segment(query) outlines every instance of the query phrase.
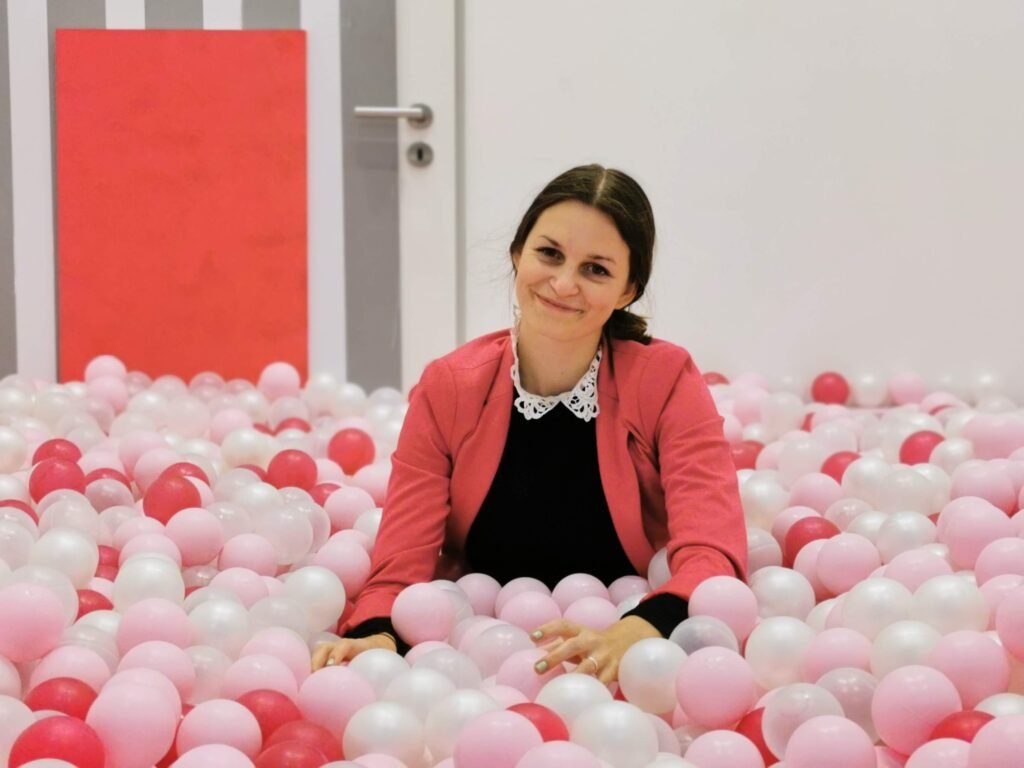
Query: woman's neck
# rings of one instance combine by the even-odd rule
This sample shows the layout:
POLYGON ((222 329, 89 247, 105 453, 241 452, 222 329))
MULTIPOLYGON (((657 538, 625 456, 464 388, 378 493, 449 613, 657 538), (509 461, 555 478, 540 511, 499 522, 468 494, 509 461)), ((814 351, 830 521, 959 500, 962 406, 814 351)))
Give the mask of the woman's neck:
POLYGON ((541 396, 555 395, 571 390, 587 371, 597 351, 600 341, 600 333, 592 339, 582 340, 560 341, 531 331, 521 325, 518 331, 519 380, 527 392, 541 396))

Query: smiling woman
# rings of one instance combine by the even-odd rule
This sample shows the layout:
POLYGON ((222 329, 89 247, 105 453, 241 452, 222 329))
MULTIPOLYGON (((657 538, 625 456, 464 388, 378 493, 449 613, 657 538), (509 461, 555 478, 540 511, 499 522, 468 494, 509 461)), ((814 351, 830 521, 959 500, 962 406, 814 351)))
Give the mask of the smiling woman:
POLYGON ((621 656, 639 639, 668 636, 687 615, 687 600, 698 583, 711 576, 746 576, 746 535, 730 450, 722 432, 722 423, 701 374, 684 348, 647 335, 645 320, 627 309, 644 294, 651 272, 655 231, 650 203, 638 184, 623 172, 592 165, 567 170, 544 188, 524 215, 509 249, 517 303, 513 327, 477 338, 429 364, 410 396, 409 408, 393 459, 393 468, 374 551, 371 575, 342 631, 348 636, 316 651, 314 668, 340 662, 370 648, 406 648, 389 617, 397 595, 404 588, 437 576, 440 550, 467 570, 487 573, 502 583, 529 576, 552 587, 573 574, 588 573, 607 585, 623 576, 646 575, 654 552, 665 547, 671 576, 633 608, 599 629, 560 619, 533 628, 533 638, 546 651, 535 666, 539 675, 566 661, 606 682, 616 679, 621 656))

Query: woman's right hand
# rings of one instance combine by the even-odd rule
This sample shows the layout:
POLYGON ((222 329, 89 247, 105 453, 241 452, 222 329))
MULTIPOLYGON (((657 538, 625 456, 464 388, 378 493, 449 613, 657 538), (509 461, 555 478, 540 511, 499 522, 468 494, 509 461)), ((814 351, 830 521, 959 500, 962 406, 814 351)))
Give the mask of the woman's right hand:
POLYGON ((397 647, 394 641, 388 634, 376 634, 361 638, 344 638, 335 643, 324 643, 317 648, 312 657, 312 670, 316 671, 325 666, 337 665, 367 650, 379 648, 396 652, 397 647))

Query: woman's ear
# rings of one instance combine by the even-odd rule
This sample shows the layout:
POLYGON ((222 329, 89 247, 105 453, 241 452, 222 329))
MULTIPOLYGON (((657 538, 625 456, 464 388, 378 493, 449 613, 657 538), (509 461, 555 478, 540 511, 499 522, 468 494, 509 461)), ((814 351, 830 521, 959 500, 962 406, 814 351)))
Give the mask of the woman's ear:
POLYGON ((622 309, 632 303, 636 294, 636 288, 634 283, 630 283, 625 290, 616 304, 616 309, 622 309))

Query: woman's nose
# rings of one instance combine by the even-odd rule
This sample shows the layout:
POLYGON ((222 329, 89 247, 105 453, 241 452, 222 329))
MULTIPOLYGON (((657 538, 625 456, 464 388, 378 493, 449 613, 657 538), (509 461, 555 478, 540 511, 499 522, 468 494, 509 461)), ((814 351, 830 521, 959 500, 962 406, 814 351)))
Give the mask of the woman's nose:
POLYGON ((566 295, 575 293, 576 289, 576 278, 573 270, 563 266, 552 278, 551 282, 554 290, 560 295, 566 295))

